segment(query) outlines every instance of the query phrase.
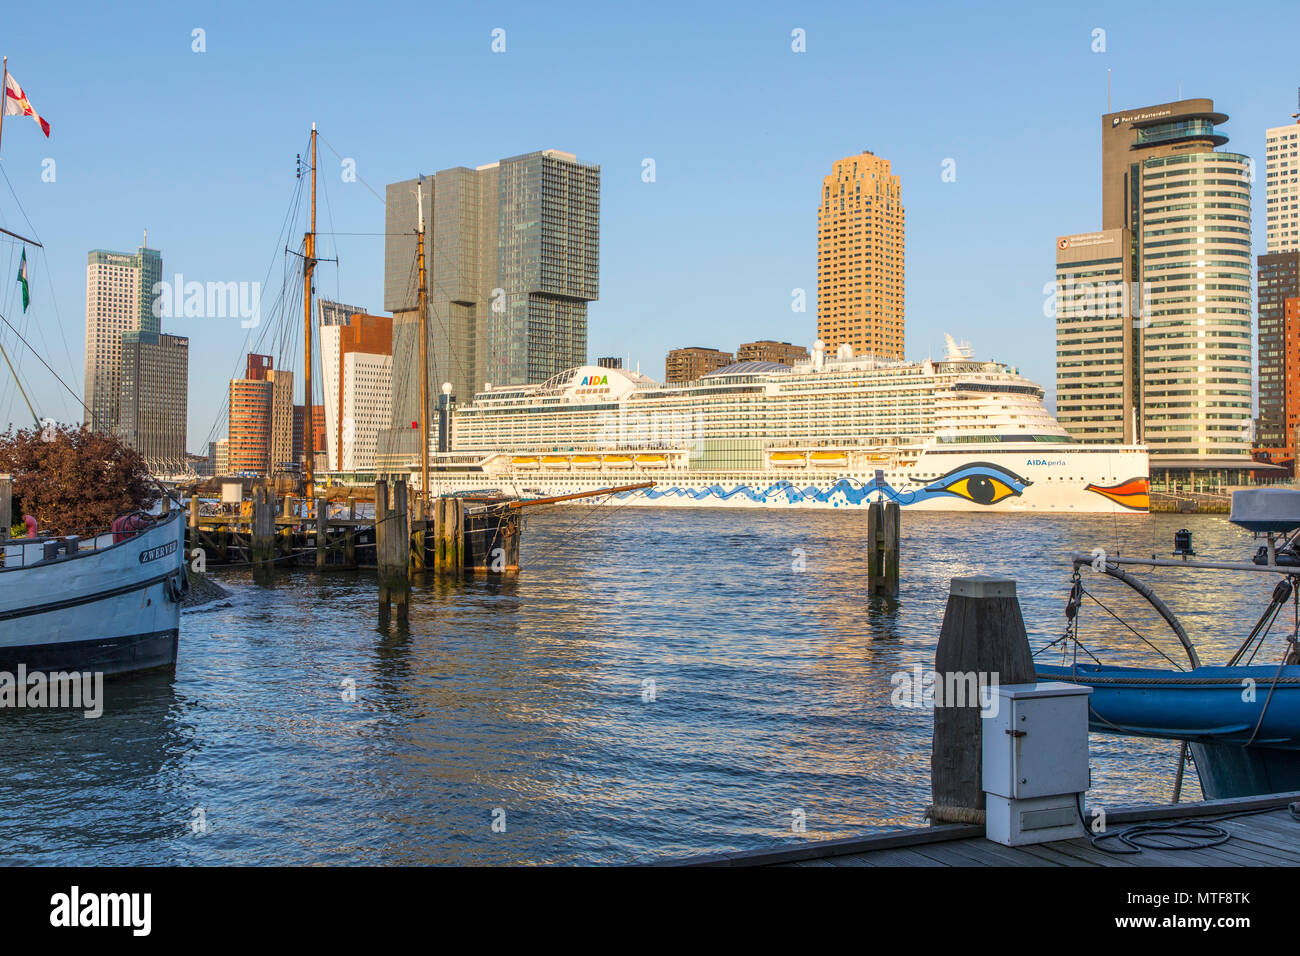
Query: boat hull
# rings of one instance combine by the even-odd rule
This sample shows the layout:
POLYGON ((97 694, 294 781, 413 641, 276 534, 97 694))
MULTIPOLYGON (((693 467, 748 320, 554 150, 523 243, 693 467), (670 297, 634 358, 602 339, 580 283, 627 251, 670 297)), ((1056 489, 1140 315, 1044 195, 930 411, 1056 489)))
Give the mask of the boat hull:
POLYGON ((184 583, 184 515, 177 510, 137 535, 107 547, 0 570, 0 670, 14 673, 21 664, 29 671, 72 670, 122 674, 174 665, 177 656, 181 591, 184 583))
POLYGON ((1300 789, 1300 666, 1267 665, 1242 667, 1204 666, 1187 671, 1088 665, 1072 667, 1037 665, 1038 679, 1066 681, 1090 686, 1089 727, 1094 732, 1188 741, 1206 798, 1219 799, 1300 789))

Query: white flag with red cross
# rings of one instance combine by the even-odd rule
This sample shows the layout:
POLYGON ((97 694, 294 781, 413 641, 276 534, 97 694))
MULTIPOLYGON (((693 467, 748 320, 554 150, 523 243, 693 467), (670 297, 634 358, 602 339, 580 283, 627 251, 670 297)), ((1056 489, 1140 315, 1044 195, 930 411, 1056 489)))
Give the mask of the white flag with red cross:
POLYGON ((33 117, 39 125, 47 138, 50 136, 50 124, 38 114, 34 110, 28 98, 12 74, 6 73, 5 78, 4 103, 3 115, 24 115, 33 117))

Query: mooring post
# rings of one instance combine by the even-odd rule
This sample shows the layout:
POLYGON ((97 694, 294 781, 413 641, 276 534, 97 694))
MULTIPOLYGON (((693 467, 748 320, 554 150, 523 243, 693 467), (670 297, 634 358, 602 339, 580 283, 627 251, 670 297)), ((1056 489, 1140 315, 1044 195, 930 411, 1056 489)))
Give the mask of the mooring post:
POLYGON ((1035 682, 1034 664, 1017 597, 1015 579, 989 576, 953 578, 936 651, 934 671, 934 725, 932 751, 932 803, 926 812, 933 823, 984 823, 985 797, 982 786, 982 727, 981 688, 990 705, 997 702, 997 686, 1035 682))
POLYGON ((433 500, 433 549, 435 574, 445 574, 446 566, 445 531, 446 513, 446 498, 439 497, 433 500))
POLYGON ((0 541, 9 539, 12 522, 12 474, 2 474, 0 478, 0 541))
POLYGON ((328 500, 323 497, 317 497, 315 501, 316 512, 315 519, 316 534, 315 543, 315 566, 317 570, 323 570, 326 566, 326 562, 328 550, 328 515, 329 511, 328 500))
POLYGON ((884 510, 883 532, 884 542, 882 559, 884 567, 884 592, 887 596, 897 598, 899 590, 899 546, 901 525, 900 516, 900 505, 895 500, 885 503, 884 510))
POLYGON ((422 494, 414 501, 414 522, 411 542, 411 571, 419 573, 423 573, 426 569, 426 500, 422 494))
POLYGON ((455 551, 453 572, 457 575, 463 575, 465 570, 464 560, 465 556, 464 541, 466 530, 466 501, 461 498, 455 498, 455 527, 453 541, 455 551))
POLYGON ((274 566, 275 532, 275 502, 266 486, 259 485, 254 488, 253 499, 252 530, 252 547, 254 569, 260 572, 269 572, 274 566))
POLYGON ((202 547, 200 539, 200 501, 196 487, 192 493, 189 501, 187 522, 189 530, 188 546, 189 550, 202 547))
POLYGON ((397 605, 399 620, 407 617, 410 585, 409 574, 410 550, 410 539, 407 482, 399 480, 393 486, 394 498, 390 516, 392 526, 389 530, 387 541, 389 546, 388 571, 390 578, 389 590, 391 598, 397 605))
POLYGON ((878 500, 869 503, 867 519, 867 540, 868 592, 897 598, 899 585, 899 553, 900 509, 897 502, 883 502, 878 500))
POLYGON ((375 482, 375 513, 374 522, 379 611, 381 624, 387 622, 389 617, 391 596, 389 592, 388 579, 385 573, 387 556, 387 540, 389 527, 388 514, 388 484, 386 480, 380 479, 375 482))

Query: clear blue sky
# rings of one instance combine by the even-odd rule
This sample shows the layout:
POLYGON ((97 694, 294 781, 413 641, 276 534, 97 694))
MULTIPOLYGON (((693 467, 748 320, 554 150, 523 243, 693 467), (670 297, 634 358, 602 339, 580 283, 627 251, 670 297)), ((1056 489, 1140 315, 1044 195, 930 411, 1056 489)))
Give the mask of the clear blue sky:
MULTIPOLYGON (((867 148, 892 161, 902 180, 907 217, 906 340, 910 358, 941 353, 944 331, 972 341, 978 355, 1008 361, 1052 391, 1055 328, 1043 314, 1042 285, 1052 279, 1055 235, 1100 227, 1100 127, 1109 68, 1116 110, 1195 96, 1212 98, 1229 115, 1227 148, 1255 156, 1262 169, 1255 197, 1256 251, 1263 251, 1262 159, 1265 127, 1289 122, 1300 83, 1294 4, 972 3, 491 4, 231 3, 10 5, 2 47, 34 105, 54 126, 49 142, 28 118, 6 119, 0 161, 47 251, 29 256, 34 304, 21 328, 79 393, 83 377, 85 258, 89 249, 135 250, 144 229, 164 257, 164 273, 202 281, 262 282, 265 314, 280 285, 283 259, 277 240, 294 186, 294 158, 307 141, 310 124, 380 192, 391 181, 553 146, 602 166, 601 295, 589 312, 590 355, 627 355, 658 378, 667 348, 694 343, 724 348, 764 336, 808 344, 815 336, 815 222, 819 182, 835 159, 867 148), (808 290, 808 312, 791 312, 791 289, 808 290), (506 53, 491 52, 493 28, 506 30, 506 53), (793 29, 806 31, 806 53, 791 52, 793 29), (655 159, 657 182, 642 182, 642 160, 655 159), (206 52, 192 53, 193 29, 205 30, 206 52), (956 183, 940 179, 946 158, 956 160, 956 183), (1106 52, 1092 52, 1095 28, 1105 29, 1106 52), (55 160, 55 182, 41 181, 44 159, 55 160)), ((168 319, 163 328, 191 337, 189 449, 202 451, 248 335, 236 319, 168 319)), ((376 235, 324 238, 321 253, 341 260, 318 271, 318 294, 381 310, 383 239, 376 235)), ((322 149, 320 230, 381 233, 383 205, 361 182, 343 183, 338 158, 322 149)), ((77 421, 81 409, 28 357, 21 365, 42 414, 77 421)), ((15 246, 0 242, 0 311, 17 323, 15 246)), ((3 373, 0 383, 0 424, 28 418, 3 373)), ((0 224, 24 233, 29 227, 0 181, 0 224)))

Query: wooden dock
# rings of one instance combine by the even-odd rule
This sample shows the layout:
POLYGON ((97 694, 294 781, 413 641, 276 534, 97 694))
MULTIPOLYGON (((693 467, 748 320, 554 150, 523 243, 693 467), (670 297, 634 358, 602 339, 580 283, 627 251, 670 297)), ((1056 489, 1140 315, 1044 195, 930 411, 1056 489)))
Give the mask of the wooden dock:
POLYGON ((982 825, 948 824, 926 827, 903 828, 863 836, 754 851, 742 851, 689 858, 662 864, 686 866, 909 867, 1259 867, 1300 866, 1300 823, 1291 814, 1287 805, 1300 799, 1300 791, 1290 793, 1163 806, 1147 806, 1110 810, 1106 815, 1108 833, 1141 823, 1214 821, 1232 836, 1226 843, 1215 847, 1186 849, 1144 849, 1139 853, 1112 853, 1094 846, 1089 837, 1011 848, 985 839, 982 825))

